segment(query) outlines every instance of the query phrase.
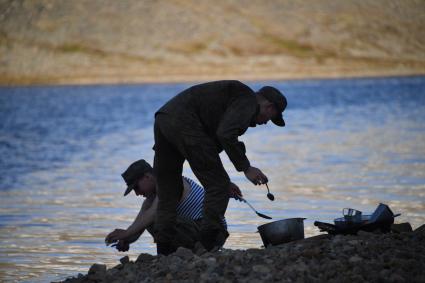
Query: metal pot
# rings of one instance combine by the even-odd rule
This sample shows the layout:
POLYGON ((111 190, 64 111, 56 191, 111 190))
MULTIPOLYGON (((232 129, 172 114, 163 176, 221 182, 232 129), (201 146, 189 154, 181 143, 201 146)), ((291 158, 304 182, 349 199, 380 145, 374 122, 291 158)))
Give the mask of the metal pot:
POLYGON ((264 245, 266 248, 270 245, 277 245, 297 240, 304 239, 304 227, 303 222, 305 218, 292 218, 271 222, 257 227, 259 232, 264 245))

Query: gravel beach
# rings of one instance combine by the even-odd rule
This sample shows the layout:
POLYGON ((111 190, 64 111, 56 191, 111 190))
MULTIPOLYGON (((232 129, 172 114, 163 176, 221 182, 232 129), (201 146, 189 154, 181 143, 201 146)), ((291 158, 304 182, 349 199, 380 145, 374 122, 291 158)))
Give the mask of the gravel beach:
POLYGON ((79 274, 62 282, 217 282, 369 282, 425 282, 425 224, 413 231, 409 231, 410 225, 393 225, 392 233, 372 233, 360 231, 357 235, 339 235, 333 236, 325 234, 265 249, 231 250, 226 249, 215 253, 206 253, 200 256, 194 254, 189 250, 180 247, 174 254, 167 256, 156 256, 142 253, 135 262, 129 261, 128 257, 123 257, 120 264, 110 269, 101 264, 93 264, 86 275, 79 274))

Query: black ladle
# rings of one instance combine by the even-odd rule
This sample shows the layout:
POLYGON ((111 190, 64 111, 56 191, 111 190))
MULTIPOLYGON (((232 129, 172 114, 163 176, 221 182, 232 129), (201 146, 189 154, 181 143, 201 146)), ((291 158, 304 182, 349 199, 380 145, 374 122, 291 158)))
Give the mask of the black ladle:
POLYGON ((255 209, 252 205, 243 198, 241 197, 239 197, 239 199, 247 204, 248 204, 249 207, 259 216, 266 219, 271 219, 273 218, 264 214, 260 213, 256 210, 255 209))
POLYGON ((266 186, 268 191, 267 196, 269 200, 274 201, 275 198, 273 194, 271 194, 268 186, 266 182, 265 184, 266 186))

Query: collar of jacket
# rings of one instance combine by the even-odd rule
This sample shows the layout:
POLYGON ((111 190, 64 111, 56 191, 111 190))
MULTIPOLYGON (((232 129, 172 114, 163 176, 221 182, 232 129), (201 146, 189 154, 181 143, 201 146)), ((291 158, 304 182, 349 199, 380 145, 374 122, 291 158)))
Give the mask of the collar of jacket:
POLYGON ((260 106, 257 102, 257 105, 256 110, 251 120, 250 125, 252 127, 254 127, 256 124, 256 118, 258 114, 260 111, 260 106))

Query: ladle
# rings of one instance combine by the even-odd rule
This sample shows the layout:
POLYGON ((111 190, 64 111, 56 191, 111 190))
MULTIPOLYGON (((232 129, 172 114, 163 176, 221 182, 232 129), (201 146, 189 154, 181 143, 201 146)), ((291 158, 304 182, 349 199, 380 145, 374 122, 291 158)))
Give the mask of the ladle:
POLYGON ((266 219, 271 219, 273 218, 264 214, 260 213, 256 210, 255 209, 249 202, 244 199, 245 198, 240 197, 239 199, 247 204, 248 204, 249 207, 259 216, 266 219))
POLYGON ((267 183, 265 183, 266 186, 268 191, 267 196, 269 200, 274 201, 275 198, 273 194, 271 194, 267 183))

